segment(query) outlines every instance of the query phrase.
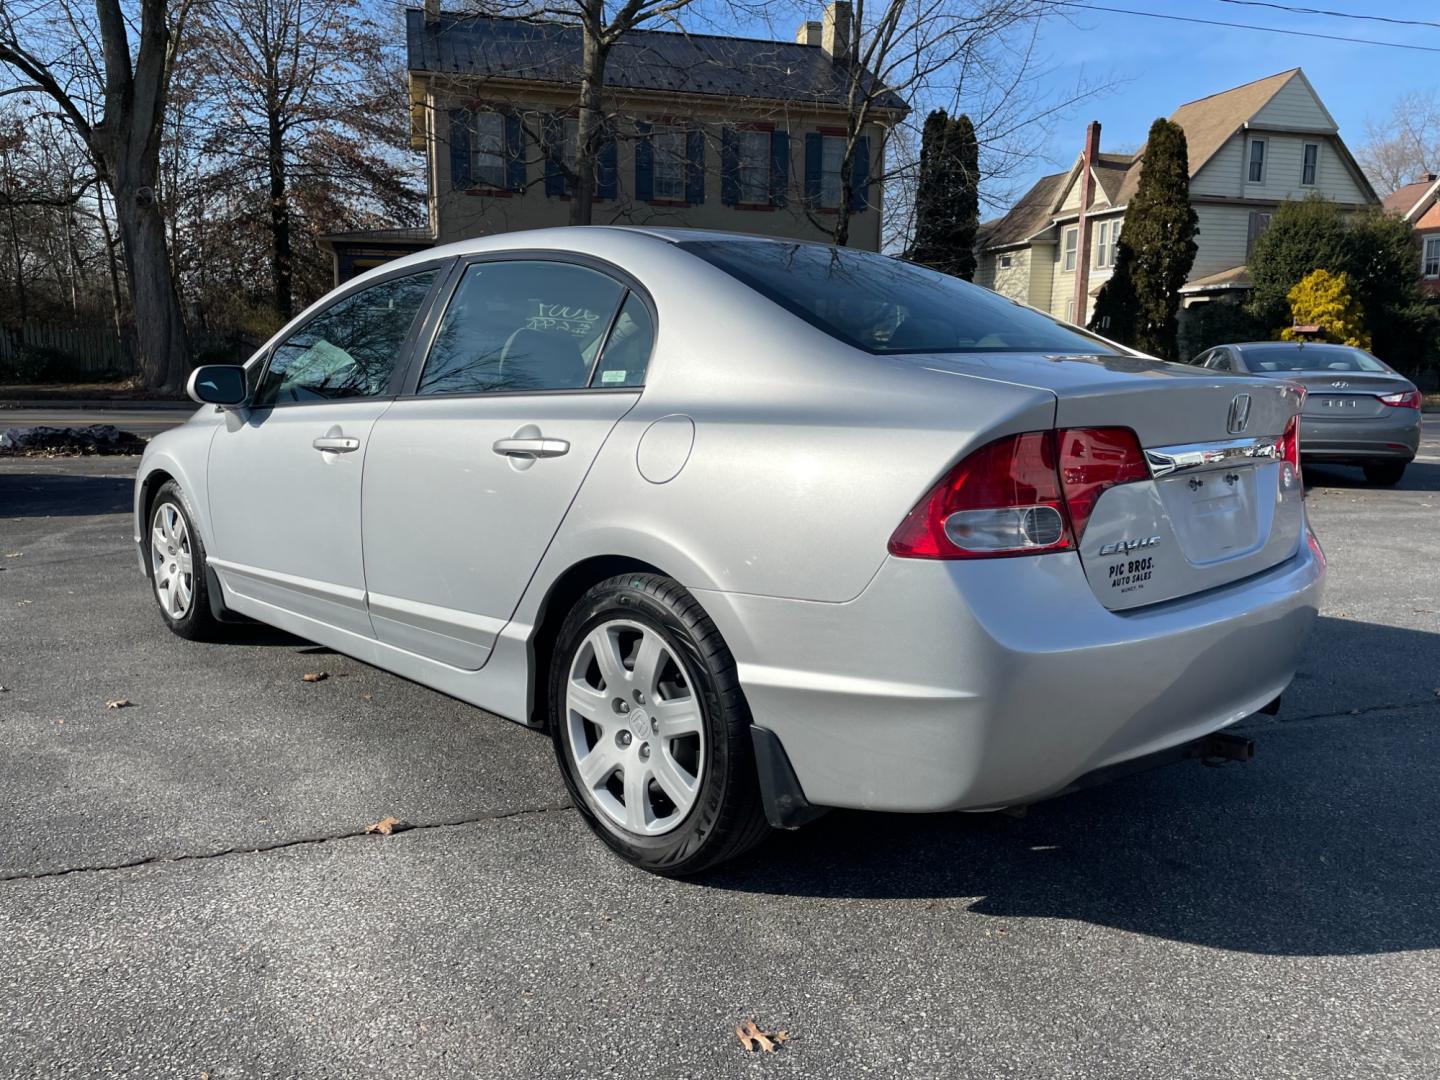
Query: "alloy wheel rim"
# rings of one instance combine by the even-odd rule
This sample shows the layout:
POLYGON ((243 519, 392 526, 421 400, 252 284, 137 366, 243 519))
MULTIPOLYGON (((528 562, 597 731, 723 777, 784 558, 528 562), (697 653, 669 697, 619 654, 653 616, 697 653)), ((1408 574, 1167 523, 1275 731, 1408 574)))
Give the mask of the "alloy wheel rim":
POLYGON ((675 651, 651 628, 629 620, 611 620, 592 629, 573 652, 566 679, 566 740, 581 790, 592 807, 622 831, 642 836, 660 836, 680 826, 696 803, 707 763, 703 717, 693 681, 675 651))
POLYGON ((152 518, 151 539, 152 576, 157 597, 164 612, 171 618, 177 620, 184 618, 191 606, 194 590, 193 557, 188 529, 183 516, 173 502, 164 502, 157 507, 152 518))

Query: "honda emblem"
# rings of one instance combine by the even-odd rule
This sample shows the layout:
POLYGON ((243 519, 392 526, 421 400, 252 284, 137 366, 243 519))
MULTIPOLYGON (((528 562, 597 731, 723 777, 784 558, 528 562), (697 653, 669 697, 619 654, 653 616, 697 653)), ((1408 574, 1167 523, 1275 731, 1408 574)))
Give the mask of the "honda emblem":
POLYGON ((1250 394, 1242 393, 1235 396, 1229 408, 1227 427, 1228 432, 1232 434, 1239 434, 1244 432, 1247 426, 1251 404, 1250 394))

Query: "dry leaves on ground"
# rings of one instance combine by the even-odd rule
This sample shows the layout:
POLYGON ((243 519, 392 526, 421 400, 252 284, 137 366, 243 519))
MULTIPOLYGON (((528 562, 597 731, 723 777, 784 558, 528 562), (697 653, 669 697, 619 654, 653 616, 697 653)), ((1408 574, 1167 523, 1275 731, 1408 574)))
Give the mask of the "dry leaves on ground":
POLYGON ((23 556, 25 552, 13 552, 11 553, 7 553, 5 557, 8 559, 18 558, 23 556))
POLYGON ((753 1017, 735 1028, 735 1033, 747 1052, 754 1052, 758 1049, 766 1053, 773 1053, 777 1045, 785 1043, 789 1038, 789 1032, 784 1030, 768 1033, 758 1028, 753 1017))
POLYGON ((397 831, 403 831, 406 827, 404 822, 393 816, 386 816, 379 821, 366 827, 365 834, 375 833, 388 836, 397 831))
POLYGON ((328 672, 320 671, 322 672, 315 672, 307 673, 302 676, 302 681, 309 683, 316 683, 326 679, 330 676, 328 672))
POLYGON ((115 699, 107 699, 105 702, 105 709, 118 709, 132 707, 134 703, 127 699, 121 698, 115 699))
POLYGON ((371 701, 373 698, 373 694, 370 692, 364 692, 359 695, 359 699, 363 701, 371 701))

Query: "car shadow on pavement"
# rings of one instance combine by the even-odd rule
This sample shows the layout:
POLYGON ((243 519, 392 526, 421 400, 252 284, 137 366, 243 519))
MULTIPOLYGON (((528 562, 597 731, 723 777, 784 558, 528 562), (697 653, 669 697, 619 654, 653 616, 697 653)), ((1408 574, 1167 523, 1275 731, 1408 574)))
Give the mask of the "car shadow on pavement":
POLYGON ((134 476, 73 475, 49 473, 0 473, 0 512, 6 517, 95 516, 130 512, 133 504, 134 476))
MULTIPOLYGON (((1314 713, 1316 694, 1305 695, 1306 712, 1283 708, 1278 718, 1243 725, 1258 744, 1254 763, 1211 768, 1192 762, 1169 766, 1032 806, 1021 818, 997 814, 901 815, 837 811, 796 832, 780 833, 743 862, 719 868, 703 879, 711 887, 778 895, 931 901, 915 908, 917 919, 955 909, 943 901, 962 900, 964 911, 1003 920, 1036 917, 1066 919, 1210 947, 1270 955, 1349 955, 1440 948, 1440 701, 1433 666, 1412 676, 1415 686, 1363 709, 1337 700, 1335 713, 1314 713)), ((1368 663, 1403 662, 1396 654, 1440 656, 1440 635, 1325 619, 1333 632, 1345 627, 1355 672, 1368 663)))
POLYGON ((1340 488, 1367 488, 1379 491, 1391 490, 1402 491, 1440 491, 1440 465, 1416 460, 1409 464, 1401 481, 1392 488, 1377 487, 1368 482, 1359 466, 1324 465, 1311 462, 1303 463, 1303 476, 1307 489, 1316 486, 1340 488))

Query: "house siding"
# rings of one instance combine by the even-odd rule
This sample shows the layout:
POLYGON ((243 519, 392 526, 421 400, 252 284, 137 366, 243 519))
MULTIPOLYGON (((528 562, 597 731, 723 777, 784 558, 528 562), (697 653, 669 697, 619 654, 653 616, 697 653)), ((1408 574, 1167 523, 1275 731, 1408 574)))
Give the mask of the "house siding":
POLYGON ((1253 123, 1290 128, 1302 128, 1334 132, 1335 128, 1334 121, 1327 113, 1305 80, 1297 74, 1268 101, 1252 118, 1253 123))
POLYGON ((1192 195, 1271 200, 1301 199, 1313 193, 1344 203, 1357 204, 1369 201, 1351 167, 1341 154, 1332 138, 1324 135, 1307 136, 1260 130, 1247 130, 1232 136, 1191 181, 1192 195), (1263 183, 1251 183, 1246 180, 1247 147, 1251 138, 1266 139, 1266 163, 1263 183), (1317 143, 1319 147, 1315 185, 1302 185, 1303 148, 1306 143, 1317 143))
POLYGON ((988 286, 998 293, 1023 303, 1030 303, 1030 280, 1033 249, 1026 248, 1007 253, 1011 256, 1012 265, 1008 268, 1001 267, 999 255, 993 259, 992 283, 988 286))
POLYGON ((1201 204, 1195 207, 1198 220, 1197 253, 1190 275, 1191 280, 1246 264, 1250 208, 1201 204))

